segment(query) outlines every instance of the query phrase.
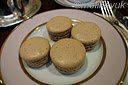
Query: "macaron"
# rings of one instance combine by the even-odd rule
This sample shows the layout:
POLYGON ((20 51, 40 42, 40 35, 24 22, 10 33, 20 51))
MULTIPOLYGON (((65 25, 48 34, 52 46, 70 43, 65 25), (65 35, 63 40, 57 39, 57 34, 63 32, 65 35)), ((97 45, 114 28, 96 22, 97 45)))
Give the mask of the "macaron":
POLYGON ((83 23, 79 23, 72 28, 71 34, 72 38, 76 39, 77 40, 78 40, 83 43, 87 51, 89 51, 93 49, 100 40, 101 35, 101 31, 99 27, 99 25, 98 27, 95 23, 91 22, 81 22, 83 23))
POLYGON ((71 74, 76 72, 84 65, 86 61, 85 62, 86 56, 86 51, 83 44, 80 42, 74 39, 68 38, 64 38, 66 39, 62 39, 56 42, 52 47, 50 51, 50 56, 51 60, 59 72, 63 73, 64 74, 71 74))
POLYGON ((27 64, 29 66, 33 68, 38 68, 44 65, 44 64, 48 62, 49 58, 50 46, 48 40, 45 39, 41 37, 34 37, 29 39, 28 39, 23 42, 20 48, 20 56, 27 64))
POLYGON ((55 16, 57 17, 53 17, 52 19, 47 22, 46 27, 50 36, 51 39, 55 41, 60 40, 58 39, 69 38, 71 34, 72 23, 72 20, 70 18, 63 16, 55 16))

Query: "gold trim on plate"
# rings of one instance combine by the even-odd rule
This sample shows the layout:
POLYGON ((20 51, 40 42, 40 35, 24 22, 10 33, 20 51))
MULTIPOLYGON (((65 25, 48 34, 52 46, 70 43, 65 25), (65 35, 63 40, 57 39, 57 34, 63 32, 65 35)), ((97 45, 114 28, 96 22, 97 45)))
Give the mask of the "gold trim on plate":
POLYGON ((126 58, 125 67, 121 77, 117 83, 117 85, 123 85, 124 81, 128 71, 128 41, 124 34, 120 31, 119 30, 119 29, 114 26, 112 25, 114 24, 112 24, 107 20, 103 18, 103 17, 96 14, 93 14, 103 19, 113 26, 119 34, 121 37, 123 41, 125 48, 126 54, 126 58))
POLYGON ((124 36, 126 35, 122 35, 124 34, 120 32, 119 29, 118 29, 114 26, 113 26, 117 31, 121 37, 125 46, 126 56, 126 61, 124 70, 122 75, 121 78, 120 78, 118 83, 116 84, 118 85, 122 85, 123 84, 128 71, 128 42, 126 37, 124 36))

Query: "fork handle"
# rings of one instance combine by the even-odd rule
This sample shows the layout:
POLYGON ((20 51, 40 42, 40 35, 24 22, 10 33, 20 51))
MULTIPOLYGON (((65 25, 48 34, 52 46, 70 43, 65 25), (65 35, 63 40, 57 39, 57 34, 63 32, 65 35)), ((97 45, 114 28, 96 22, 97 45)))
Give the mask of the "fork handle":
POLYGON ((120 27, 120 30, 126 38, 127 42, 128 40, 128 28, 124 26, 121 22, 117 21, 115 24, 120 27), (121 30, 121 28, 122 28, 122 29, 121 30))
MULTIPOLYGON (((119 27, 118 30, 121 31, 122 35, 123 34, 127 41, 128 43, 128 28, 125 27, 122 23, 117 20, 113 23, 112 24, 114 25, 115 27, 115 25, 119 27)), ((103 17, 103 15, 95 12, 92 12, 95 14, 101 17, 103 17)), ((106 20, 108 19, 106 18, 105 18, 106 20)))

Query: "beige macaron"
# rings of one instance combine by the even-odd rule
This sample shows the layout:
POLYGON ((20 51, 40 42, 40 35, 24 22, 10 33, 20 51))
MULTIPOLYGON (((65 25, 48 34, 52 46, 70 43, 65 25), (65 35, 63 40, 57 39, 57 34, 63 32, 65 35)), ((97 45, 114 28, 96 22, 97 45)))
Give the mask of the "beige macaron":
POLYGON ((28 39, 23 42, 20 49, 20 57, 25 61, 26 61, 27 64, 31 67, 35 68, 36 67, 37 68, 43 66, 46 62, 47 64, 48 58, 49 60, 49 56, 50 46, 48 40, 45 39, 41 37, 35 37, 28 39))
POLYGON ((46 27, 50 36, 52 40, 56 41, 63 38, 67 38, 70 37, 70 34, 72 26, 72 22, 70 18, 63 16, 58 16, 54 17, 50 20, 47 22, 46 27))
POLYGON ((86 55, 86 51, 83 44, 80 42, 74 39, 66 38, 64 39, 62 39, 56 42, 53 46, 50 51, 50 56, 53 63, 58 70, 62 73, 67 74, 71 74, 79 70, 85 63, 86 55))
POLYGON ((77 25, 72 28, 71 34, 73 38, 78 40, 82 42, 84 45, 87 51, 88 51, 94 48, 96 44, 100 39, 101 35, 101 30, 100 29, 95 23, 91 22, 81 22, 83 23, 78 23, 77 25))

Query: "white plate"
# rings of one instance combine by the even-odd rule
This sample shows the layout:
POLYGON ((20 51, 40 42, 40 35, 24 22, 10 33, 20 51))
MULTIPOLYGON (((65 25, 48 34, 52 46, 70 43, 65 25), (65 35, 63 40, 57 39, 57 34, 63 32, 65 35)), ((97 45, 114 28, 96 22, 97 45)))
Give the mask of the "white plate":
MULTIPOLYGON (((88 62, 76 73, 71 75, 64 75, 58 72, 54 66, 53 64, 49 64, 49 63, 41 68, 37 69, 30 68, 27 64, 20 59, 20 61, 22 68, 26 74, 30 74, 28 75, 32 80, 32 77, 41 82, 47 83, 49 84, 60 85, 65 84, 67 85, 79 82, 79 81, 84 80, 86 81, 95 75, 99 70, 105 59, 106 51, 105 44, 102 38, 101 37, 101 42, 94 48, 95 49, 89 52, 87 52, 86 56, 87 56, 85 60, 86 61, 88 62), (42 77, 42 75, 44 76, 46 77, 42 77)), ((25 39, 30 38, 37 36, 43 37, 49 40, 49 42, 51 45, 51 47, 54 43, 55 42, 51 40, 48 34, 45 24, 44 24, 40 26, 35 29, 32 33, 28 35, 25 39)), ((76 20, 74 24, 77 24, 76 20)))
POLYGON ((113 26, 103 19, 91 13, 79 10, 67 9, 61 9, 59 10, 55 10, 42 13, 24 22, 17 27, 10 35, 3 46, 1 54, 1 71, 3 80, 6 85, 35 85, 45 83, 58 85, 80 83, 86 85, 115 85, 118 83, 120 83, 125 76, 127 68, 127 48, 121 36, 120 35, 113 26), (50 65, 50 66, 46 68, 45 66, 39 69, 32 69, 30 68, 24 63, 22 61, 19 57, 19 49, 21 44, 28 34, 30 34, 28 38, 35 36, 40 36, 48 38, 47 32, 45 29, 45 25, 40 25, 45 23, 48 21, 53 17, 58 15, 61 16, 65 16, 69 17, 73 19, 76 19, 84 21, 88 21, 96 23, 101 29, 102 35, 103 41, 102 39, 101 45, 97 46, 93 51, 87 53, 87 66, 84 67, 75 74, 67 76, 61 74, 55 69, 53 65, 50 65), (107 53, 103 57, 104 52, 107 53))
POLYGON ((90 0, 90 1, 85 3, 79 4, 72 3, 67 0, 54 0, 59 4, 67 7, 80 8, 93 8, 97 6, 97 8, 99 4, 98 3, 102 0, 90 0))

